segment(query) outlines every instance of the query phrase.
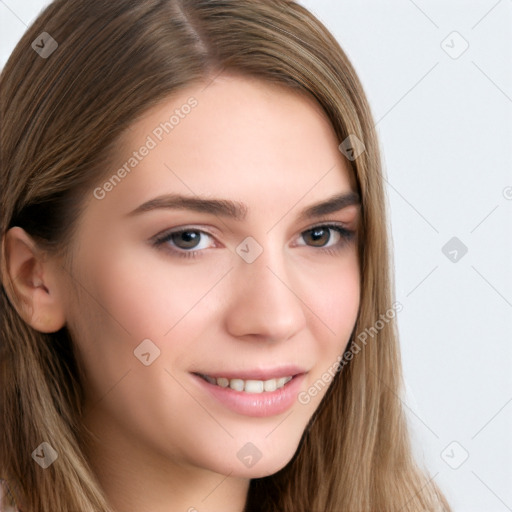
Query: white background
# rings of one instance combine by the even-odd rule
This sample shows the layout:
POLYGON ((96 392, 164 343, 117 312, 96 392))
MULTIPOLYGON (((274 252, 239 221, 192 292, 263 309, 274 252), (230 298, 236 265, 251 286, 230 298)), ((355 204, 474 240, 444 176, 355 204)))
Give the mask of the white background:
MULTIPOLYGON (((380 138, 390 210, 396 274, 396 297, 404 306, 398 317, 407 393, 404 399, 418 455, 446 494, 456 512, 512 512, 512 100, 512 0, 445 1, 399 0, 378 1, 302 0, 303 4, 315 13, 333 33, 353 63, 367 92, 380 138), (467 247, 467 253, 450 253, 454 263, 441 250, 453 236, 467 247)), ((46 1, 0 0, 0 67, 4 64, 13 48, 46 1)))

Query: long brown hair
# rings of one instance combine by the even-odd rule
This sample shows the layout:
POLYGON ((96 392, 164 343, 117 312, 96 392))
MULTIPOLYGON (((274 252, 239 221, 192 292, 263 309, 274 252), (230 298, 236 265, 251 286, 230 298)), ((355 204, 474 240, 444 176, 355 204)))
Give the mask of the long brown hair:
MULTIPOLYGON (((357 344, 357 334, 372 326, 394 303, 385 199, 379 149, 371 112, 360 81, 346 55, 324 25, 299 4, 284 0, 55 0, 41 13, 16 46, 0 76, 0 109, 2 129, 0 160, 1 228, 2 240, 9 227, 20 226, 51 254, 65 254, 85 198, 104 175, 119 137, 139 115, 171 94, 194 83, 208 82, 224 70, 287 86, 314 98, 326 113, 340 142, 354 136, 364 143, 364 151, 356 158, 347 158, 363 204, 359 252, 361 267, 361 305, 350 350, 357 344), (45 31, 58 45, 51 55, 42 58, 30 45, 45 31)), ((400 400, 402 377, 395 318, 390 319, 342 366, 305 432, 294 457, 279 473, 251 481, 245 512, 448 511, 449 506, 431 478, 414 462, 400 400)), ((82 451, 80 418, 83 397, 72 340, 66 327, 55 333, 39 333, 23 321, 12 283, 5 270, 5 249, 2 245, 2 272, 0 362, 0 476, 6 479, 24 512, 109 512, 110 507, 82 451), (44 439, 60 454, 56 462, 44 472, 32 461, 31 452, 44 439)))

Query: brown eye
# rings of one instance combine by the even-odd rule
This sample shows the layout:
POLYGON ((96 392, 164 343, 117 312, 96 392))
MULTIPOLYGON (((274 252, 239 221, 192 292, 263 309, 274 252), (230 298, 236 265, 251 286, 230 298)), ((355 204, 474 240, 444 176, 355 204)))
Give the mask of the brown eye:
POLYGON ((302 243, 299 242, 299 245, 303 245, 314 248, 332 255, 341 250, 355 239, 355 232, 347 229, 341 225, 335 224, 325 224, 315 226, 301 233, 302 243))
POLYGON ((164 249, 168 251, 173 255, 187 257, 196 257, 203 253, 205 249, 215 247, 215 238, 209 233, 200 229, 192 228, 183 228, 178 230, 165 232, 154 237, 152 243, 155 247, 164 249))
POLYGON ((171 238, 172 242, 178 247, 183 249, 187 249, 196 247, 200 241, 201 235, 199 231, 188 230, 172 233, 171 238))
POLYGON ((331 237, 330 228, 322 226, 319 226, 304 232, 302 235, 307 244, 318 247, 321 247, 325 245, 329 242, 331 237))

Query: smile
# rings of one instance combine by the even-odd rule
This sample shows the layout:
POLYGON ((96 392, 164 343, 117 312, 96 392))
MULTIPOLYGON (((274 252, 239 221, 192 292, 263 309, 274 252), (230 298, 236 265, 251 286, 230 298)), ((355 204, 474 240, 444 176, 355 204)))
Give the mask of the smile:
POLYGON ((290 376, 276 378, 272 378, 267 380, 255 380, 249 379, 247 380, 236 378, 229 379, 225 377, 217 377, 217 378, 201 374, 199 376, 211 384, 225 388, 229 387, 231 389, 235 391, 250 393, 255 393, 272 392, 283 387, 288 382, 294 377, 290 376))

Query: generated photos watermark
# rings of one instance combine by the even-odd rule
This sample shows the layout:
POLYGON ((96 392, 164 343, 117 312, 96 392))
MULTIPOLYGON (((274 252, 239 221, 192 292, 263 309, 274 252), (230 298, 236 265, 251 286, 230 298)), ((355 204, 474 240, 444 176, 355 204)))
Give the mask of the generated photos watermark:
POLYGON ((152 130, 151 134, 147 136, 146 140, 142 146, 137 150, 133 152, 131 157, 108 179, 100 186, 96 187, 93 192, 94 197, 99 200, 104 199, 108 193, 114 189, 145 157, 149 155, 152 150, 156 148, 159 143, 187 116, 198 103, 196 97, 189 97, 187 102, 176 108, 168 120, 162 122, 152 130))
POLYGON ((359 353, 362 349, 358 342, 365 346, 370 338, 374 338, 397 314, 403 310, 403 305, 398 301, 393 303, 391 307, 384 313, 380 315, 378 320, 370 327, 363 330, 351 344, 349 348, 343 355, 339 355, 337 359, 321 376, 321 377, 306 390, 299 393, 297 398, 299 402, 304 405, 309 404, 312 398, 316 396, 327 386, 331 383, 335 376, 353 357, 359 353))

